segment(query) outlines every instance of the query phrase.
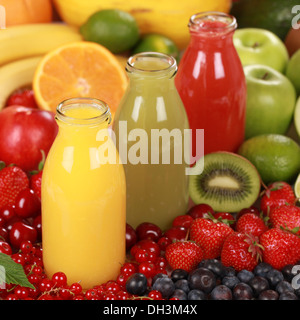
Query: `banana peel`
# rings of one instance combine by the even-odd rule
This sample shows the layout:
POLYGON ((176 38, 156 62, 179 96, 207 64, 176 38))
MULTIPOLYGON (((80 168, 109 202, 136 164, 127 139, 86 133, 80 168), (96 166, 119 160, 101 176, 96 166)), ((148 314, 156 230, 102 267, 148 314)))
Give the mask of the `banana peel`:
POLYGON ((7 64, 1 67, 0 68, 0 110, 4 108, 6 104, 6 102, 9 97, 11 93, 20 88, 32 84, 33 79, 35 71, 38 65, 42 58, 42 56, 35 56, 37 57, 32 57, 18 60, 7 64))

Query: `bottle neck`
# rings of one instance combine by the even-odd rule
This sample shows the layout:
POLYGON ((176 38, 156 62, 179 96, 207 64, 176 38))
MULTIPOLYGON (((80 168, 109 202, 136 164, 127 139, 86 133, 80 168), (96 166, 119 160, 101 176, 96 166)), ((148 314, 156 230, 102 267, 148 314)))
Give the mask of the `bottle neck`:
POLYGON ((174 77, 177 71, 177 64, 175 58, 172 57, 165 54, 154 52, 145 52, 143 53, 137 54, 129 58, 127 64, 126 71, 130 80, 130 84, 135 86, 142 87, 146 87, 150 86, 155 87, 169 87, 174 85, 174 77))
POLYGON ((229 46, 233 46, 233 34, 237 26, 236 19, 232 16, 224 13, 216 12, 206 12, 202 13, 199 13, 192 16, 189 23, 189 29, 191 37, 190 46, 209 47, 216 47, 225 49, 229 46))
POLYGON ((86 139, 95 139, 99 130, 103 129, 107 129, 111 120, 111 116, 109 108, 105 103, 97 99, 83 98, 75 98, 64 101, 58 106, 56 114, 56 120, 59 127, 59 135, 65 139, 72 139, 75 141, 80 141, 86 139))

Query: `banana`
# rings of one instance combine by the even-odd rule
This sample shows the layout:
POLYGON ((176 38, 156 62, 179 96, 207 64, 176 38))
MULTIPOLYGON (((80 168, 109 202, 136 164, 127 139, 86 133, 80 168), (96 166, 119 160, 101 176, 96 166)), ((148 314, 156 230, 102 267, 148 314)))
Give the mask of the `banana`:
POLYGON ((40 24, 30 24, 11 26, 7 27, 6 29, 0 30, 0 66, 16 60, 39 55, 42 55, 59 46, 70 42, 81 41, 82 37, 76 28, 67 25, 62 23, 42 23, 40 24))
POLYGON ((231 7, 231 0, 190 0, 186 1, 172 0, 129 0, 125 1, 115 0, 54 0, 54 4, 62 20, 71 25, 80 26, 87 20, 90 15, 97 11, 105 9, 118 9, 129 12, 135 17, 140 28, 141 34, 154 33, 165 35, 174 41, 180 49, 184 49, 187 45, 189 41, 189 31, 187 26, 190 18, 193 14, 204 11, 219 11, 228 13, 231 7))
POLYGON ((41 60, 43 56, 36 56, 38 57, 33 57, 19 60, 14 62, 9 63, 1 67, 0 68, 0 111, 4 107, 7 100, 10 94, 17 89, 24 86, 31 84, 34 76, 34 74, 38 64, 41 60))

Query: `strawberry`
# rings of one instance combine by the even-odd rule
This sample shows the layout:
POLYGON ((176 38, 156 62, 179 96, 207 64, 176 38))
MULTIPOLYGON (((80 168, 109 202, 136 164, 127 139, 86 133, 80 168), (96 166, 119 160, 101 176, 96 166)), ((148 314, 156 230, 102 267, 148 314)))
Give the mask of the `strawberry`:
POLYGON ((215 212, 217 213, 213 213, 213 215, 216 219, 221 218, 225 223, 229 223, 232 229, 235 229, 236 222, 235 219, 232 214, 231 214, 227 212, 215 212))
POLYGON ((270 213, 269 218, 270 216, 270 221, 273 227, 277 227, 277 228, 281 227, 290 229, 291 230, 293 229, 297 235, 300 235, 300 208, 294 205, 290 205, 286 204, 279 207, 274 208, 270 213))
POLYGON ((38 107, 34 96, 34 92, 32 89, 24 88, 17 90, 11 94, 6 103, 6 106, 18 105, 27 107, 36 108, 38 107))
POLYGON ((29 180, 25 172, 20 168, 16 166, 7 166, 0 170, 0 208, 8 204, 14 204, 15 200, 19 193, 21 191, 29 186, 29 180))
POLYGON ((224 241, 228 235, 234 232, 232 228, 220 218, 216 219, 212 214, 209 214, 204 217, 195 219, 192 223, 190 229, 190 239, 198 244, 203 249, 204 255, 203 259, 211 259, 216 258, 220 256, 222 246, 224 241))
POLYGON ((299 261, 300 257, 300 238, 296 235, 286 230, 279 228, 271 228, 260 236, 260 244, 264 247, 263 256, 263 261, 273 266, 273 268, 280 270, 285 266, 289 264, 294 265, 299 261))
POLYGON ((30 172, 31 173, 30 180, 30 187, 39 198, 41 201, 41 189, 42 177, 43 169, 46 157, 45 153, 42 149, 41 151, 42 155, 42 159, 39 163, 38 165, 38 169, 39 170, 30 172))
POLYGON ((240 271, 244 269, 251 271, 256 267, 262 256, 262 247, 259 243, 259 238, 252 235, 239 232, 234 232, 228 236, 224 242, 221 253, 221 261, 224 266, 229 267, 233 267, 236 271, 240 271))
POLYGON ((41 189, 42 175, 43 171, 40 171, 36 173, 32 175, 31 174, 30 181, 30 187, 39 198, 40 200, 41 198, 41 189))
POLYGON ((260 208, 264 215, 268 215, 271 210, 276 207, 283 205, 287 204, 285 203, 291 204, 295 204, 296 198, 294 192, 292 188, 288 183, 281 181, 279 182, 275 182, 270 184, 266 190, 263 193, 261 200, 260 208))
POLYGON ((191 241, 177 241, 167 246, 165 253, 165 257, 172 269, 182 269, 188 272, 196 268, 197 265, 202 261, 203 257, 203 251, 200 246, 195 243, 191 241))
POLYGON ((258 236, 258 237, 264 232, 268 230, 268 226, 266 225, 265 220, 263 217, 259 217, 257 214, 253 213, 246 213, 241 216, 238 220, 236 226, 236 231, 243 233, 250 234, 254 236, 258 236))

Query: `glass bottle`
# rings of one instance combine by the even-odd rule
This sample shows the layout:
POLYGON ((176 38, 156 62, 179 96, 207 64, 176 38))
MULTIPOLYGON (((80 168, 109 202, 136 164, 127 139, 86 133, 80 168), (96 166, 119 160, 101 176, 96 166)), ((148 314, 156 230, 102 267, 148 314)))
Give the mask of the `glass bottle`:
POLYGON ((127 190, 127 222, 135 228, 142 222, 150 222, 156 224, 163 230, 171 226, 172 221, 177 215, 186 213, 188 202, 188 176, 185 172, 189 162, 190 144, 184 142, 184 132, 189 129, 188 121, 185 110, 174 84, 174 79, 177 69, 176 61, 173 57, 161 53, 143 52, 130 57, 127 62, 126 70, 130 80, 129 85, 117 110, 113 124, 113 129, 116 136, 117 146, 124 166, 127 190))
POLYGON ((245 78, 241 62, 233 43, 233 33, 237 26, 236 19, 232 16, 225 13, 215 12, 205 12, 195 14, 190 18, 189 29, 191 37, 190 42, 181 59, 175 81, 176 87, 184 104, 192 131, 192 153, 197 161, 199 153, 196 149, 195 129, 204 129, 204 154, 219 151, 228 151, 235 152, 244 139, 246 104, 246 87, 245 78))
POLYGON ((59 126, 59 132, 47 156, 43 172, 42 187, 42 223, 43 257, 46 273, 50 278, 54 272, 63 271, 67 276, 69 284, 80 281, 82 287, 86 289, 116 278, 119 272, 120 266, 125 260, 126 200, 126 187, 124 171, 122 165, 118 160, 118 154, 114 144, 108 133, 108 125, 111 120, 111 116, 108 106, 103 102, 95 99, 83 98, 77 98, 64 101, 57 107, 56 120, 59 126), (106 158, 106 151, 110 152, 111 158, 106 158))

